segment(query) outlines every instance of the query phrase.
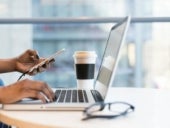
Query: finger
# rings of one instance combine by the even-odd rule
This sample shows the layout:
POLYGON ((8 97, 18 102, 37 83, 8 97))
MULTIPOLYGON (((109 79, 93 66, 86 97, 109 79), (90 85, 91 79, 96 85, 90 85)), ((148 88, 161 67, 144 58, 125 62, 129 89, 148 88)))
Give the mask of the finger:
POLYGON ((31 72, 30 70, 31 74, 33 74, 32 71, 33 73, 33 69, 34 71, 35 69, 34 74, 40 71, 39 70, 38 68, 41 67, 39 66, 43 64, 43 61, 46 59, 41 58, 43 59, 39 59, 37 63, 36 61, 35 64, 33 66, 31 72))
POLYGON ((37 75, 35 74, 40 73, 44 71, 51 66, 49 65, 51 64, 45 64, 47 63, 43 64, 42 66, 38 66, 28 73, 30 75, 37 75))
POLYGON ((46 103, 47 102, 45 96, 43 94, 36 90, 31 90, 27 91, 27 92, 24 97, 25 98, 30 97, 28 98, 38 99, 42 101, 44 103, 46 103))
POLYGON ((50 63, 54 63, 55 61, 54 57, 53 59, 51 59, 47 62, 50 63))
POLYGON ((53 101, 54 97, 55 97, 54 93, 51 88, 49 88, 47 84, 43 82, 36 81, 36 86, 35 84, 33 85, 34 84, 29 85, 29 88, 33 90, 36 90, 41 92, 49 99, 51 100, 49 101, 53 101))
POLYGON ((34 70, 28 73, 28 74, 32 76, 37 74, 38 72, 37 68, 36 70, 35 68, 34 70))
POLYGON ((41 67, 46 69, 47 67, 47 63, 48 62, 44 63, 41 67))
POLYGON ((29 57, 34 61, 38 61, 39 59, 39 57, 37 58, 38 55, 33 55, 29 57))
POLYGON ((47 61, 46 60, 45 65, 41 66, 44 68, 50 68, 53 62, 54 64, 55 60, 56 59, 52 59, 47 61))
POLYGON ((48 68, 49 68, 49 65, 45 63, 46 64, 42 64, 44 65, 38 67, 37 69, 37 73, 40 73, 44 71, 48 68))
POLYGON ((46 69, 47 68, 39 67, 38 68, 38 72, 40 73, 45 71, 46 69))
POLYGON ((35 65, 38 65, 35 67, 39 68, 38 67, 42 66, 45 62, 46 59, 42 58, 38 60, 35 65))
POLYGON ((47 97, 50 101, 51 102, 55 101, 54 100, 54 96, 53 95, 48 88, 45 88, 43 91, 43 92, 47 97))
POLYGON ((42 88, 43 93, 47 96, 48 99, 50 99, 50 101, 54 101, 55 95, 51 88, 45 83, 44 82, 45 86, 46 87, 42 88))
POLYGON ((39 58, 38 52, 36 50, 32 50, 30 49, 26 51, 28 52, 28 53, 33 60, 38 60, 39 58))
POLYGON ((55 99, 55 94, 53 90, 48 86, 47 85, 48 91, 50 92, 50 96, 51 94, 54 102, 55 99))

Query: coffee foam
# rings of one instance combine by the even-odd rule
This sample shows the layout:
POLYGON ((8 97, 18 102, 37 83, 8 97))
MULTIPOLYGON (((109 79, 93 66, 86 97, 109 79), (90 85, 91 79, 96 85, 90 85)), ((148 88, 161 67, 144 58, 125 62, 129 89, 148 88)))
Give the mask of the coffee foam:
POLYGON ((86 58, 82 59, 74 59, 75 64, 95 64, 96 62, 96 58, 89 58, 85 59, 86 58))
POLYGON ((75 65, 76 64, 84 64, 82 63, 92 64, 96 62, 97 55, 96 55, 95 51, 76 51, 73 56, 74 58, 75 65))
POLYGON ((76 51, 73 56, 75 58, 96 58, 97 56, 95 52, 96 51, 76 51))

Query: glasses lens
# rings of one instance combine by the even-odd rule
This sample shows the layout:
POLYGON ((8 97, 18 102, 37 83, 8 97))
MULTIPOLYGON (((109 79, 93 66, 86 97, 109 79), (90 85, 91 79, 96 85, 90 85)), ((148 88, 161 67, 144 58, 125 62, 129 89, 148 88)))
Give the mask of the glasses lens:
POLYGON ((100 111, 101 107, 101 104, 96 104, 92 105, 90 108, 89 106, 88 113, 92 113, 98 111, 100 111))
POLYGON ((113 114, 118 114, 123 112, 127 110, 127 108, 128 110, 130 106, 126 104, 120 103, 115 103, 110 105, 110 110, 112 113, 113 114))

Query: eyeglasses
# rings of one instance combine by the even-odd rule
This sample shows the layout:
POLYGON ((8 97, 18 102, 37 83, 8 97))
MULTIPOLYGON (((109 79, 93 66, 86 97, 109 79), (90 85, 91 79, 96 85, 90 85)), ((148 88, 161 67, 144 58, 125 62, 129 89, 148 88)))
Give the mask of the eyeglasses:
POLYGON ((86 117, 81 120, 84 120, 96 118, 109 118, 107 119, 115 118, 121 116, 127 115, 129 113, 134 111, 135 109, 135 107, 134 106, 130 104, 125 102, 118 101, 116 102, 112 102, 108 103, 100 102, 93 104, 88 107, 83 111, 86 117), (108 107, 108 109, 104 109, 107 107, 108 107))

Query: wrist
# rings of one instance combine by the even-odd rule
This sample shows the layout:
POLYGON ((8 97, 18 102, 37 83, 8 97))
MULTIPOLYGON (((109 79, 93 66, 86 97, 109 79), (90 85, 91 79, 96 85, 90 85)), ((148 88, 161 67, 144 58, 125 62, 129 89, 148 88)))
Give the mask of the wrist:
POLYGON ((17 62, 17 58, 10 58, 9 60, 8 58, 9 68, 9 72, 17 71, 17 65, 16 67, 17 63, 16 65, 17 62))
POLYGON ((12 71, 18 71, 17 64, 17 60, 18 60, 16 56, 15 58, 11 58, 12 67, 12 71))

